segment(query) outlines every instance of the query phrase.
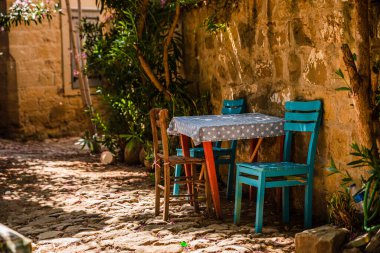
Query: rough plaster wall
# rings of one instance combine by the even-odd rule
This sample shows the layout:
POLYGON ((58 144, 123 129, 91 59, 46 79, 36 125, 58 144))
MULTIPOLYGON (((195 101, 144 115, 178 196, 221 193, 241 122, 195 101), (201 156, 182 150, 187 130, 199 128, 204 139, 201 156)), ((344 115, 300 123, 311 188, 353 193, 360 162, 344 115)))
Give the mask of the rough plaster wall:
POLYGON ((13 29, 9 34, 10 53, 15 60, 17 72, 17 80, 9 81, 8 86, 18 87, 14 95, 18 95, 18 104, 12 106, 18 108, 18 118, 19 124, 18 135, 33 136, 40 138, 45 138, 51 136, 61 136, 73 134, 80 132, 81 128, 81 120, 83 120, 83 112, 81 108, 81 101, 79 96, 66 96, 62 93, 63 89, 62 72, 62 54, 61 31, 60 17, 54 17, 51 22, 45 22, 41 25, 21 26, 13 29))
MULTIPOLYGON (((350 144, 356 139, 354 111, 349 96, 344 92, 336 92, 336 88, 343 86, 343 82, 334 72, 339 68, 344 69, 340 49, 341 43, 353 43, 352 10, 351 1, 337 0, 295 0, 291 1, 273 0, 240 0, 238 10, 233 13, 227 32, 221 32, 216 35, 207 34, 200 25, 208 15, 212 14, 212 9, 204 8, 187 13, 184 19, 185 67, 186 77, 199 86, 201 90, 210 90, 215 113, 219 113, 222 99, 245 97, 250 110, 279 116, 283 115, 285 101, 296 99, 303 99, 307 100, 322 99, 324 104, 323 126, 321 130, 318 143, 314 185, 314 203, 319 217, 323 217, 326 212, 326 193, 337 190, 340 181, 335 177, 327 177, 324 170, 329 164, 330 157, 334 158, 339 166, 344 166, 350 159, 350 144)), ((279 144, 273 139, 267 139, 261 149, 259 159, 263 161, 278 159, 279 144)), ((306 140, 302 137, 296 139, 295 161, 305 161, 306 140)), ((303 188, 296 188, 293 192, 294 205, 302 212, 303 198, 303 188)), ((239 161, 247 158, 248 145, 244 141, 239 147, 239 161)), ((352 173, 358 177, 357 170, 352 173)))

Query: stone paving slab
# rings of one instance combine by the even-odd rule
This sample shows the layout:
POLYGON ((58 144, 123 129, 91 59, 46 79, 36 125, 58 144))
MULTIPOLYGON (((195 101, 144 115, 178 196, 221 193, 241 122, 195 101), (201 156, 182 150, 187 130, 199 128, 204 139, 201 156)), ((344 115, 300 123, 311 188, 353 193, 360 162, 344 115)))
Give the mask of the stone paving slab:
POLYGON ((233 202, 223 202, 226 217, 224 221, 219 221, 207 216, 203 208, 200 214, 194 213, 189 204, 171 206, 169 223, 162 221, 160 217, 154 217, 154 186, 148 172, 143 167, 127 167, 123 165, 103 165, 98 162, 98 157, 92 156, 73 145, 77 138, 21 143, 0 139, 0 222, 32 239, 34 252, 162 252, 294 252, 294 233, 301 231, 299 226, 283 226, 270 221, 271 217, 265 219, 264 234, 254 234, 253 223, 254 206, 246 204, 244 215, 246 219, 241 226, 235 226, 232 222, 233 202))

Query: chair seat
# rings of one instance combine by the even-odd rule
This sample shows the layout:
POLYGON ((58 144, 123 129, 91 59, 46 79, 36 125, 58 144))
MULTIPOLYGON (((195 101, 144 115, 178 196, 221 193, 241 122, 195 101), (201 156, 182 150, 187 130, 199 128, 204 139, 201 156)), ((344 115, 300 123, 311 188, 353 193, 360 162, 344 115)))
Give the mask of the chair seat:
MULTIPOLYGON (((180 164, 200 164, 204 163, 204 159, 200 158, 189 157, 175 156, 169 156, 169 161, 171 165, 180 164)), ((164 158, 165 157, 161 154, 157 154, 158 157, 163 160, 164 158)))
MULTIPOLYGON (((213 152, 215 157, 231 155, 233 151, 233 149, 231 148, 225 148, 217 147, 213 147, 213 152)), ((203 147, 197 147, 195 148, 190 148, 189 151, 191 157, 204 157, 204 151, 203 147)), ((177 155, 179 156, 183 156, 183 153, 181 148, 178 148, 177 151, 177 155)))
POLYGON ((304 174, 308 173, 309 169, 308 164, 302 164, 290 162, 272 162, 268 163, 262 162, 258 162, 256 163, 237 163, 237 167, 240 173, 245 173, 251 175, 255 175, 257 176, 264 173, 267 177, 283 176, 287 176, 304 174))

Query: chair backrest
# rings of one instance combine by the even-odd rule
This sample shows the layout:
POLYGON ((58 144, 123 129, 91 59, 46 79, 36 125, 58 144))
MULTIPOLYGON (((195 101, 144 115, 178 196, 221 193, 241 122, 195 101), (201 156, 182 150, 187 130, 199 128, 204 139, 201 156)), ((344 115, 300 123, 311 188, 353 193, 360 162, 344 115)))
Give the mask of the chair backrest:
POLYGON ((314 166, 315 155, 316 151, 319 128, 320 128, 322 116, 322 103, 319 99, 314 101, 301 102, 299 101, 292 101, 286 102, 285 107, 285 123, 284 128, 285 132, 284 155, 284 161, 290 161, 291 155, 291 146, 293 134, 295 132, 310 132, 311 135, 309 143, 307 161, 307 165, 314 166))
POLYGON ((163 109, 155 108, 150 111, 150 118, 152 130, 154 155, 155 161, 157 158, 157 154, 162 154, 164 158, 165 162, 167 162, 169 158, 169 148, 167 132, 168 124, 168 109, 163 109), (160 140, 161 142, 161 149, 160 146, 160 140))
MULTIPOLYGON (((223 115, 234 114, 240 114, 245 112, 245 99, 239 99, 237 100, 224 100, 223 102, 222 113, 223 115)), ((232 149, 236 149, 237 143, 236 139, 235 141, 231 141, 231 147, 232 149)), ((222 143, 223 142, 216 142, 214 146, 217 147, 221 147, 222 143)))
POLYGON ((223 101, 222 114, 226 114, 224 115, 231 114, 240 114, 245 112, 245 100, 243 99, 239 99, 237 100, 225 100, 223 101))

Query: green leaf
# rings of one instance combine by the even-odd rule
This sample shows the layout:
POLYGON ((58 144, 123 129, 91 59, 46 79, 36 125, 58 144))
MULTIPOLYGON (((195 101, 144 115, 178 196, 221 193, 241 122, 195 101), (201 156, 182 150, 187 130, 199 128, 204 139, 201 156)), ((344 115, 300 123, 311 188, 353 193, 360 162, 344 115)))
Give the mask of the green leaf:
POLYGON ((347 87, 340 87, 335 89, 337 91, 351 91, 351 88, 347 87))
POLYGON ((343 79, 344 79, 344 75, 341 69, 340 68, 334 72, 343 79))
POLYGON ((356 61, 357 60, 357 56, 356 53, 353 53, 353 60, 356 61))
POLYGON ((361 159, 359 160, 357 160, 347 163, 348 166, 359 165, 359 164, 363 164, 365 162, 361 159))
POLYGON ((330 172, 329 176, 334 174, 339 173, 339 169, 338 171, 337 168, 331 167, 329 167, 325 169, 326 171, 330 172))
POLYGON ((362 157, 362 151, 360 149, 359 145, 356 143, 352 143, 351 148, 355 151, 361 154, 362 157))
POLYGON ((183 241, 179 243, 181 244, 180 245, 183 247, 188 247, 188 246, 187 242, 183 241))
POLYGON ((330 167, 324 169, 329 172, 331 172, 327 175, 330 176, 341 172, 337 169, 337 168, 334 160, 331 157, 330 162, 330 167))

